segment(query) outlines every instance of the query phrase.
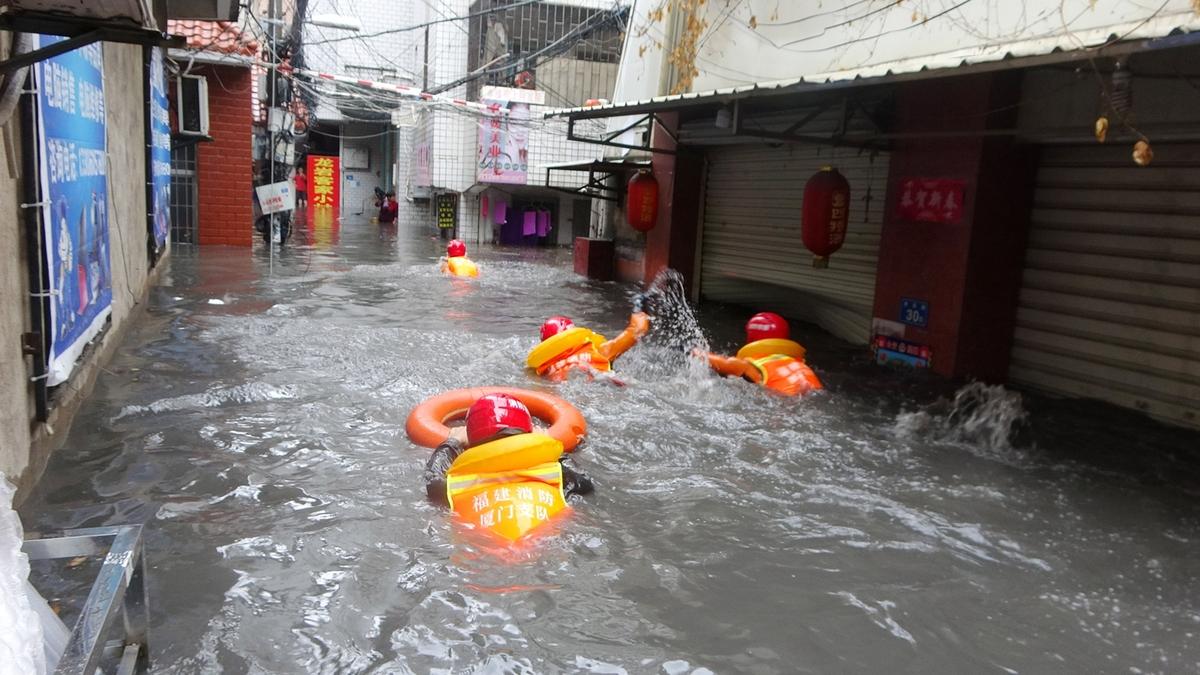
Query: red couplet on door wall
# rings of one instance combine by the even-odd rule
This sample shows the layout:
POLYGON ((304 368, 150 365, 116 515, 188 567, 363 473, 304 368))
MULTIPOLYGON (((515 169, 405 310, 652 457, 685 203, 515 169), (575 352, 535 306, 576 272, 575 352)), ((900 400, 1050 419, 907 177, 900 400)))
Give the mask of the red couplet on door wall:
POLYGON ((646 232, 652 229, 657 222, 659 194, 658 182, 650 172, 643 171, 634 175, 628 183, 626 209, 626 215, 628 224, 639 232, 646 232))
POLYGON ((950 179, 903 178, 901 184, 896 214, 903 220, 949 224, 957 224, 962 221, 965 181, 950 179))
POLYGON ((802 204, 802 240, 806 248, 814 254, 813 267, 828 267, 828 257, 841 248, 844 242, 848 223, 850 193, 848 181, 834 167, 824 167, 806 182, 802 204))

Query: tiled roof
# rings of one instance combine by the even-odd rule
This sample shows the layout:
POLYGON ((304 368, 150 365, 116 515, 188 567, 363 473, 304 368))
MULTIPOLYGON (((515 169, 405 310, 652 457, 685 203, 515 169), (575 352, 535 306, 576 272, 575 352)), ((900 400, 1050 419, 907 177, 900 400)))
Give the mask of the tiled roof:
POLYGON ((227 21, 168 20, 168 34, 185 36, 188 49, 193 49, 248 56, 258 54, 259 46, 257 42, 246 37, 236 23, 227 21))

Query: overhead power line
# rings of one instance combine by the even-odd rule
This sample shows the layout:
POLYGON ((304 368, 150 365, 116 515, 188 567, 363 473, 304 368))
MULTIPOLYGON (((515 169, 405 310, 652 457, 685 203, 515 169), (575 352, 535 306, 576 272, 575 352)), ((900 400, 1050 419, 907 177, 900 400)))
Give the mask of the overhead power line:
POLYGON ((543 0, 522 0, 512 4, 479 11, 457 16, 450 16, 404 27, 383 30, 372 33, 360 33, 355 35, 332 38, 320 41, 309 42, 311 44, 324 44, 345 41, 360 38, 369 38, 417 30, 443 23, 467 20, 472 18, 505 11, 545 1, 543 0))

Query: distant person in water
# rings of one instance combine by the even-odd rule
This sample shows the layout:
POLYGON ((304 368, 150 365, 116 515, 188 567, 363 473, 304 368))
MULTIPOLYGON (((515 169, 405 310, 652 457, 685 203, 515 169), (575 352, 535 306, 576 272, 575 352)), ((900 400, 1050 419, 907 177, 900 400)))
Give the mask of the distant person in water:
POLYGON ((454 276, 474 278, 478 276, 478 267, 473 261, 466 257, 467 252, 465 243, 456 239, 448 243, 446 257, 441 260, 441 270, 454 276))
POLYGON ((761 312, 750 318, 746 325, 746 344, 732 357, 697 350, 693 353, 707 360, 711 368, 722 375, 741 377, 778 393, 789 396, 803 395, 824 388, 820 380, 804 361, 806 349, 790 339, 790 328, 783 316, 770 312, 761 312))
POLYGON ((396 200, 394 191, 389 191, 384 195, 376 200, 376 204, 379 208, 378 222, 381 224, 394 224, 398 213, 398 204, 396 200))
POLYGON ((296 208, 304 208, 307 204, 307 190, 308 182, 306 174, 306 169, 302 166, 298 166, 293 178, 296 202, 296 208))
POLYGON ((537 374, 553 381, 564 381, 572 370, 584 371, 590 376, 608 373, 611 369, 611 363, 635 345, 649 330, 650 318, 645 312, 635 311, 630 317, 627 327, 615 338, 608 340, 588 329, 575 326, 572 320, 564 316, 554 316, 544 322, 540 330, 541 342, 527 355, 527 366, 534 370, 537 374))

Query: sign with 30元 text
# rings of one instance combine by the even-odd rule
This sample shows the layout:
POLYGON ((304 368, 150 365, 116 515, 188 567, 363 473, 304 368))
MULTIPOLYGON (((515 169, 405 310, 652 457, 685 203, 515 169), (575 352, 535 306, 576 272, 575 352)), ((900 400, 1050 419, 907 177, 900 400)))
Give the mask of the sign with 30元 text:
POLYGON ((901 182, 897 207, 897 216, 905 220, 949 224, 957 224, 962 221, 965 181, 956 179, 903 178, 901 182))

